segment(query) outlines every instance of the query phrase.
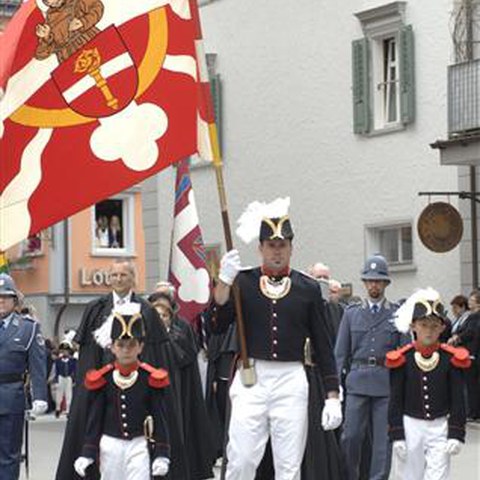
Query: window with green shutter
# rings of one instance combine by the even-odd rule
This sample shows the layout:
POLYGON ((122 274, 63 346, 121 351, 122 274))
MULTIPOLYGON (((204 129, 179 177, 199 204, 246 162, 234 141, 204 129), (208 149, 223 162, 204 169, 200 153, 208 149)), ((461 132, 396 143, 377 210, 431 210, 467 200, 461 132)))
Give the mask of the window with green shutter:
POLYGON ((353 132, 360 135, 381 133, 404 129, 406 125, 413 122, 415 117, 415 88, 414 39, 412 26, 404 24, 406 2, 393 2, 388 4, 355 14, 361 23, 365 37, 352 41, 352 90, 353 112, 353 132))

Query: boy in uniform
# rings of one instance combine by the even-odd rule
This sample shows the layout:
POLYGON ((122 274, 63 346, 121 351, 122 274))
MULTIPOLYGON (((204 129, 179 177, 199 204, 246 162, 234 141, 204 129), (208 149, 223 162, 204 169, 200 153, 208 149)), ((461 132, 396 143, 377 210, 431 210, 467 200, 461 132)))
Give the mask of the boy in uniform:
POLYGON ((465 438, 466 415, 464 397, 464 371, 471 363, 468 350, 439 343, 439 339, 446 326, 445 313, 438 293, 433 288, 416 292, 397 310, 395 323, 399 331, 406 334, 410 329, 416 338, 413 342, 397 350, 389 352, 386 357, 386 366, 391 369, 391 392, 389 408, 389 435, 403 471, 401 477, 410 480, 445 480, 449 478, 450 456, 458 453, 465 438))
MULTIPOLYGON (((162 369, 156 369, 148 364, 139 362, 138 358, 142 351, 145 339, 145 327, 140 313, 128 314, 115 311, 110 318, 112 343, 111 349, 116 361, 106 365, 100 369, 88 371, 85 380, 85 386, 90 393, 89 410, 86 428, 86 434, 81 456, 75 461, 74 468, 78 475, 85 477, 87 469, 93 462, 98 462, 102 480, 148 480, 153 476, 164 476, 168 473, 170 450, 168 430, 164 410, 163 388, 169 385, 168 373, 162 369), (150 467, 150 452, 154 463, 150 467)), ((129 312, 128 305, 118 308, 121 312, 129 312)))
POLYGON ((55 370, 55 375, 56 393, 55 397, 56 403, 55 415, 58 419, 61 413, 63 398, 65 398, 65 414, 69 414, 73 391, 73 385, 75 381, 76 363, 77 362, 73 355, 73 346, 69 340, 63 340, 59 346, 59 355, 54 364, 55 370))

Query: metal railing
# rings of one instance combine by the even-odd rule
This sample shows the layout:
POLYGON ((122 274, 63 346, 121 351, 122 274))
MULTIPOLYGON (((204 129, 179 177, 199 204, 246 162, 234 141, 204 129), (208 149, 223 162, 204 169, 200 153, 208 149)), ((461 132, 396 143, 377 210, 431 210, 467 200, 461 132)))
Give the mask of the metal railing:
POLYGON ((456 64, 448 67, 448 130, 449 136, 469 135, 476 130, 480 131, 480 59, 456 64))

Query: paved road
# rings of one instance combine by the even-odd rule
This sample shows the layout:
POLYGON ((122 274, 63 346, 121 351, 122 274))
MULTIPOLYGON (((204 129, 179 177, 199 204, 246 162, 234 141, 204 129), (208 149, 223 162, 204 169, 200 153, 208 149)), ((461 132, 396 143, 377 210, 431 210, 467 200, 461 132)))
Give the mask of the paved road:
MULTIPOLYGON (((60 451, 65 423, 64 419, 56 419, 52 416, 48 416, 38 419, 31 424, 31 449, 30 472, 30 480, 53 480, 56 466, 60 451)), ((467 443, 460 455, 453 458, 451 480, 480 480, 480 423, 468 426, 467 443)), ((390 480, 404 480, 397 477, 393 471, 390 480)), ((22 468, 21 480, 26 480, 25 473, 22 468)))

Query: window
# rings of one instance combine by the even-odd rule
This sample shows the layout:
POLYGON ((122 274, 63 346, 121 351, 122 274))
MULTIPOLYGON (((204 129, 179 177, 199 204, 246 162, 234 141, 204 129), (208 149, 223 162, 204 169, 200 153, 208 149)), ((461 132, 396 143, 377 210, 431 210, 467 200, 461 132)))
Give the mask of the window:
POLYGON ((415 112, 413 31, 411 26, 404 25, 404 2, 393 2, 393 3, 355 14, 362 24, 364 37, 352 42, 352 69, 353 119, 354 133, 365 134, 401 128, 406 124, 413 122, 415 112))
POLYGON ((413 249, 412 228, 411 224, 406 224, 374 226, 367 228, 367 254, 377 252, 385 256, 390 266, 401 265, 413 265, 413 249))
POLYGON ((43 255, 43 238, 42 231, 38 233, 33 235, 29 237, 23 241, 19 244, 19 258, 34 257, 43 255))
POLYGON ((97 203, 92 209, 93 218, 92 221, 92 237, 93 253, 103 255, 115 255, 115 256, 132 253, 134 249, 133 240, 133 221, 134 219, 133 196, 128 195, 111 198, 97 203))

